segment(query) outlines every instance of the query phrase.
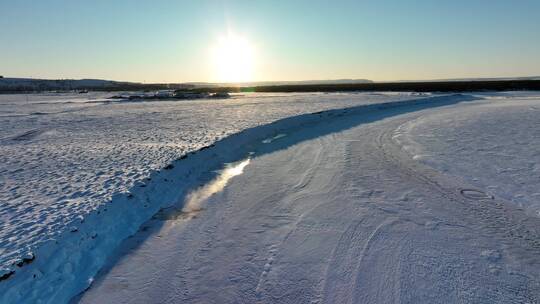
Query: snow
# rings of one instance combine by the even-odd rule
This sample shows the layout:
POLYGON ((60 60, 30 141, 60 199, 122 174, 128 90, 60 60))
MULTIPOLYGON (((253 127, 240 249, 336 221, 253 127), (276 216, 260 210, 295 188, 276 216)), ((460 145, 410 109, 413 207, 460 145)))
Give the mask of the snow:
POLYGON ((538 150, 538 136, 527 131, 538 124, 532 113, 539 98, 531 92, 442 95, 397 93, 251 94, 226 100, 106 102, 107 94, 93 93, 86 97, 71 95, 0 95, 1 145, 0 239, 2 264, 0 276, 12 275, 0 283, 0 303, 63 303, 92 285, 75 300, 84 303, 239 303, 376 303, 399 302, 422 303, 534 303, 540 300, 540 242, 540 221, 530 210, 535 210, 532 192, 539 185, 528 170, 510 170, 512 175, 475 174, 488 166, 517 169, 538 150), (488 153, 475 157, 471 151, 498 143, 491 150, 514 158, 488 153), (519 189, 508 176, 526 186, 519 189), (455 144, 443 143, 454 135, 455 144))
MULTIPOLYGON (((8 280, 2 281, 0 302, 17 302, 34 299, 62 302, 86 287, 91 277, 102 265, 110 251, 123 239, 129 236, 162 207, 172 204, 182 192, 198 180, 186 176, 176 188, 170 186, 163 191, 163 180, 155 181, 152 176, 159 174, 170 183, 178 183, 178 176, 191 172, 204 172, 217 163, 210 157, 203 163, 192 162, 172 170, 161 170, 175 160, 233 134, 285 118, 323 110, 411 99, 414 94, 403 93, 269 94, 250 94, 224 100, 115 102, 105 99, 112 94, 100 93, 64 94, 0 95, 0 203, 0 261, 2 273, 16 271, 8 280), (36 258, 22 267, 15 266, 31 253, 36 258)), ((275 136, 272 132, 274 126, 268 126, 265 132, 254 136, 275 136)))
POLYGON ((540 151, 540 94, 533 92, 515 92, 517 93, 481 94, 485 101, 454 108, 424 116, 403 125, 396 133, 396 137, 414 158, 432 166, 438 170, 464 178, 474 186, 484 189, 491 194, 508 200, 525 209, 529 214, 540 217, 540 151))
MULTIPOLYGON (((82 303, 476 303, 537 303, 540 299, 540 244, 538 240, 540 221, 511 202, 468 181, 466 174, 438 170, 435 163, 413 159, 411 152, 433 147, 419 144, 416 129, 405 127, 411 124, 420 129, 424 126, 421 122, 434 120, 440 129, 454 125, 436 116, 451 113, 472 113, 477 106, 479 112, 492 101, 469 95, 456 95, 416 101, 354 108, 292 118, 276 124, 270 134, 261 128, 234 138, 245 143, 233 146, 224 141, 196 156, 192 161, 199 162, 210 154, 222 164, 221 170, 203 178, 202 184, 179 198, 178 202, 144 224, 139 232, 122 244, 109 259, 89 290, 76 299, 82 303), (184 209, 193 196, 199 198, 194 208, 184 209)), ((492 128, 484 126, 483 131, 489 133, 492 128)))

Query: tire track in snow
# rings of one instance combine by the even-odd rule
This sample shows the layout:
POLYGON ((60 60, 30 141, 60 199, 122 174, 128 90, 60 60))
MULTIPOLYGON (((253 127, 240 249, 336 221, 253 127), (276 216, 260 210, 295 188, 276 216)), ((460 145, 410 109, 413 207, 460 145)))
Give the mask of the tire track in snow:
POLYGON ((354 303, 352 292, 356 285, 357 276, 363 259, 369 247, 369 244, 377 232, 386 222, 384 221, 377 226, 372 230, 368 230, 380 221, 380 217, 370 217, 358 221, 352 222, 344 232, 340 236, 339 240, 334 248, 333 252, 324 276, 324 287, 322 293, 323 299, 323 303, 354 303))
POLYGON ((400 287, 399 275, 403 236, 399 234, 396 230, 391 233, 386 231, 392 229, 395 225, 403 223, 400 219, 395 217, 386 217, 371 233, 367 239, 361 251, 357 265, 354 272, 355 276, 350 290, 352 294, 352 301, 349 303, 370 303, 374 302, 383 303, 387 303, 400 302, 399 285, 400 287), (377 271, 385 271, 385 276, 373 276, 372 274, 377 271), (380 267, 386 263, 388 265, 382 269, 372 267, 375 265, 380 267), (392 292, 387 291, 392 289, 392 292))
MULTIPOLYGON (((496 239, 501 243, 506 253, 513 259, 529 265, 533 268, 540 269, 540 241, 538 237, 540 233, 540 219, 527 216, 523 210, 503 201, 499 198, 495 198, 489 195, 471 197, 463 194, 463 189, 480 193, 486 193, 470 186, 458 177, 446 175, 418 162, 413 161, 407 153, 393 140, 392 135, 395 129, 389 128, 380 133, 377 139, 377 144, 385 158, 396 165, 410 178, 418 181, 437 192, 454 205, 436 206, 445 212, 465 221, 469 230, 479 232, 486 236, 496 239)), ((538 279, 533 274, 529 272, 529 279, 538 279)), ((396 125, 396 129, 405 124, 396 125)), ((539 287, 531 288, 533 290, 539 287)))
MULTIPOLYGON (((295 213, 294 209, 297 209, 296 202, 316 194, 312 193, 308 187, 315 176, 322 170, 321 165, 324 161, 328 159, 327 149, 328 145, 326 138, 318 138, 313 141, 316 143, 316 149, 311 148, 308 152, 315 153, 315 155, 310 163, 301 165, 304 171, 300 176, 298 181, 287 191, 288 195, 284 197, 282 205, 284 205, 288 213, 295 214, 301 213, 298 216, 289 218, 290 222, 282 226, 287 227, 288 231, 280 241, 270 247, 268 261, 265 265, 261 273, 255 290, 257 299, 261 299, 265 293, 264 285, 271 270, 272 263, 279 259, 280 250, 293 234, 298 232, 299 226, 302 221, 304 216, 312 210, 316 209, 320 204, 310 206, 308 210, 300 210, 295 213)), ((332 185, 326 182, 325 188, 332 185)), ((318 189, 318 191, 323 191, 323 189, 318 189)))
POLYGON ((322 161, 323 153, 323 144, 321 140, 317 140, 318 148, 316 151, 316 154, 314 158, 313 157, 313 162, 309 165, 300 179, 297 184, 295 184, 292 188, 292 190, 298 190, 303 188, 312 180, 315 173, 317 169, 320 165, 322 161))

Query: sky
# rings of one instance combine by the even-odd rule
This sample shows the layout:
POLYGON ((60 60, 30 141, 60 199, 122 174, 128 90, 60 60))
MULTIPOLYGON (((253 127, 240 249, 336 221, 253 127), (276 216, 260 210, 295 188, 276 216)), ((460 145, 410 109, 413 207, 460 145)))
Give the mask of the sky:
POLYGON ((92 78, 144 82, 199 82, 312 80, 327 79, 369 79, 377 81, 493 77, 540 76, 540 0, 450 0, 306 1, 285 0, 261 1, 207 1, 67 0, 0 0, 0 74, 5 77, 62 78, 92 78))

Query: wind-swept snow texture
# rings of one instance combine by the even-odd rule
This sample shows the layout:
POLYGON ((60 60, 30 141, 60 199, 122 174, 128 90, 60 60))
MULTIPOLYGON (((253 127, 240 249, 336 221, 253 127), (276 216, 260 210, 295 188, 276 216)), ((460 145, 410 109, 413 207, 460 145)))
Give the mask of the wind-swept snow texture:
MULTIPOLYGON (((135 232, 139 227, 162 207, 172 204, 190 188, 199 183, 196 177, 219 164, 213 155, 207 154, 201 163, 185 160, 173 166, 168 166, 175 160, 186 157, 189 153, 210 145, 235 133, 289 117, 326 110, 425 97, 407 93, 315 94, 251 94, 224 100, 117 102, 106 100, 107 94, 93 93, 87 95, 69 94, 0 95, 0 303, 44 302, 55 303, 65 302, 75 293, 87 287, 91 278, 100 268, 108 254, 121 240, 135 232)), ((251 137, 237 134, 238 141, 228 141, 232 145, 247 144, 252 137, 271 135, 274 126, 270 125, 261 130, 251 131, 251 137)), ((297 120, 284 122, 289 126, 294 126, 297 120)))
POLYGON ((519 93, 483 94, 484 102, 470 104, 423 116, 402 125, 395 133, 395 139, 400 142, 413 158, 449 174, 463 177, 472 184, 483 189, 488 193, 508 200, 523 208, 532 216, 540 217, 540 93, 519 93))
MULTIPOLYGON (((266 134, 265 138, 245 140, 242 145, 218 144, 207 151, 222 163, 232 163, 223 170, 207 177, 204 185, 181 197, 176 205, 162 210, 133 237, 125 241, 113 255, 90 289, 78 299, 83 303, 540 303, 540 220, 491 190, 469 181, 468 171, 443 172, 412 157, 410 146, 403 144, 405 136, 416 140, 417 128, 409 132, 402 126, 434 117, 435 135, 446 125, 455 132, 471 132, 443 119, 436 119, 437 115, 472 113, 479 117, 484 106, 492 114, 491 100, 477 100, 478 96, 455 95, 421 100, 352 108, 293 118, 280 124, 269 134, 262 129, 257 134, 266 134)), ((497 126, 483 125, 484 134, 502 131, 497 126)), ((463 159, 450 159, 464 167, 478 165, 463 159)), ((501 143, 509 133, 500 132, 493 140, 501 143)), ((518 127, 534 127, 532 117, 518 127)), ((206 157, 204 152, 194 156, 193 161, 201 161, 206 157)), ((520 147, 539 149, 537 137, 535 143, 520 147)), ((509 100, 494 103, 521 104, 523 101, 509 100)), ((464 149, 475 147, 472 137, 464 149)), ((517 148, 511 151, 516 157, 524 150, 517 148)), ((507 181, 491 179, 489 185, 507 181)), ((507 157, 493 162, 500 165, 507 157)), ((511 133, 512 139, 523 133, 511 133)), ((432 144, 421 147, 434 150, 432 144)), ((494 119, 504 121, 502 114, 494 119)))

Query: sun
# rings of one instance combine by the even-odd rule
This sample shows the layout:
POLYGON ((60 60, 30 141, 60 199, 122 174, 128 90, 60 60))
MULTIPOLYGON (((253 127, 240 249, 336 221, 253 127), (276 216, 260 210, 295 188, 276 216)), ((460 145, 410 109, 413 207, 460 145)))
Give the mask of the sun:
POLYGON ((247 82, 252 81, 254 69, 254 50, 251 44, 245 38, 231 34, 227 34, 229 35, 219 38, 212 51, 213 68, 215 69, 215 79, 219 82, 247 82))

